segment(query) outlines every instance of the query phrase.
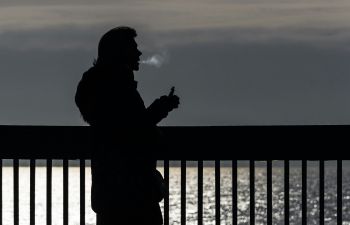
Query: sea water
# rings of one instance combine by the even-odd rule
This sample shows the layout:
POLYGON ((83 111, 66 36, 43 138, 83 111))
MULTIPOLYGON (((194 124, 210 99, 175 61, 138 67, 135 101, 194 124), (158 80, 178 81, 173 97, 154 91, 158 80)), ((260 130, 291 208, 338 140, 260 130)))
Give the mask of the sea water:
MULTIPOLYGON (((205 167, 203 173, 203 224, 215 224, 215 172, 213 167, 205 167)), ((319 192, 318 167, 310 166, 308 170, 307 183, 307 193, 308 197, 307 208, 308 225, 319 224, 319 192)), ((238 170, 238 224, 249 224, 249 212, 250 208, 249 201, 250 192, 249 187, 249 167, 240 166, 238 170)), ((290 171, 290 224, 301 224, 301 166, 291 166, 290 171)), ((52 225, 63 225, 63 167, 53 167, 52 172, 52 225)), ((228 167, 222 167, 220 180, 221 204, 221 224, 232 224, 232 169, 228 167)), ((80 225, 80 196, 79 192, 80 184, 80 167, 69 167, 69 225, 80 225)), ((325 224, 336 224, 336 166, 327 166, 325 173, 325 224)), ((170 194, 169 198, 170 224, 180 224, 181 218, 181 196, 180 179, 181 171, 180 167, 170 167, 170 194)), ((273 167, 273 224, 284 224, 284 175, 283 167, 273 167)), ((266 224, 266 167, 258 166, 255 170, 255 204, 256 224, 266 224)), ((187 224, 197 224, 197 167, 188 167, 186 173, 186 216, 187 224)), ((36 167, 35 202, 35 217, 37 225, 46 225, 46 167, 36 167)), ((19 167, 19 225, 29 225, 29 193, 30 171, 29 167, 19 167)), ((3 167, 3 225, 13 225, 13 167, 3 167)), ((343 224, 350 224, 350 167, 343 166, 343 224)), ((86 177, 85 189, 86 207, 86 225, 95 225, 96 218, 94 213, 91 209, 90 199, 91 173, 90 167, 86 167, 85 173, 86 177)), ((163 173, 163 167, 157 168, 163 173)), ((161 207, 163 211, 163 201, 161 207)))

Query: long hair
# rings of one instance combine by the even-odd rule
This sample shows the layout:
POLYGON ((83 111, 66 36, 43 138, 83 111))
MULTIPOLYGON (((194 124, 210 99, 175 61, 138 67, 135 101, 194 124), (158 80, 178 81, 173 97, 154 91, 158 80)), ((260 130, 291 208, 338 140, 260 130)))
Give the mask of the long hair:
POLYGON ((120 26, 110 30, 102 36, 99 42, 98 47, 98 57, 94 61, 94 65, 103 64, 108 64, 114 62, 122 61, 130 43, 137 35, 136 30, 132 28, 125 26, 120 26))

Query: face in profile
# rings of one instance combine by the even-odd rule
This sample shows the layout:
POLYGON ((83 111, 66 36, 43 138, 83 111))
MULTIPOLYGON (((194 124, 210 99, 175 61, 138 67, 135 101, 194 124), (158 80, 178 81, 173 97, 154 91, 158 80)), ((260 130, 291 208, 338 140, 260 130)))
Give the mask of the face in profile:
POLYGON ((130 44, 130 46, 128 46, 128 50, 126 52, 126 63, 129 68, 135 71, 138 71, 139 69, 140 55, 141 57, 142 53, 138 48, 138 46, 135 40, 133 39, 130 44))

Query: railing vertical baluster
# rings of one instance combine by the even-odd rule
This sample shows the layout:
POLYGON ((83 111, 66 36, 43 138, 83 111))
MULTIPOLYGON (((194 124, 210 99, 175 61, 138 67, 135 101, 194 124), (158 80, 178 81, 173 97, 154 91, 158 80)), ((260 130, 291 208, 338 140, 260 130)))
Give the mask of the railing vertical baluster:
POLYGON ((19 161, 18 159, 14 159, 13 162, 13 175, 14 181, 13 179, 14 187, 14 225, 19 225, 19 161))
POLYGON ((181 225, 186 225, 186 162, 185 160, 181 160, 181 225))
POLYGON ((68 166, 69 166, 68 159, 64 159, 63 162, 63 225, 68 225, 68 206, 69 208, 68 199, 69 201, 68 184, 69 180, 68 177, 69 173, 68 166))
POLYGON ((30 225, 35 225, 35 171, 36 163, 35 159, 31 159, 30 162, 30 225))
POLYGON ((2 225, 2 207, 3 209, 2 204, 2 184, 3 186, 2 179, 2 159, 0 159, 0 225, 2 225))
POLYGON ((324 160, 320 160, 319 163, 319 223, 320 225, 324 225, 324 160))
POLYGON ((164 160, 164 177, 167 193, 165 196, 164 201, 164 225, 169 225, 169 160, 164 160))
POLYGON ((203 160, 199 160, 198 163, 198 225, 203 225, 203 160))
POLYGON ((289 225, 290 210, 289 199, 289 164, 289 160, 284 160, 284 215, 285 225, 289 225))
POLYGON ((302 160, 302 225, 307 225, 307 160, 302 160))
POLYGON ((268 225, 272 225, 272 162, 271 160, 267 160, 267 223, 268 225))
POLYGON ((342 160, 337 160, 337 225, 341 225, 343 221, 342 218, 342 201, 343 203, 342 197, 343 199, 342 190, 342 160))
POLYGON ((255 162, 254 160, 250 160, 250 195, 250 223, 251 225, 255 225, 255 162))
POLYGON ((46 174, 47 179, 46 184, 46 208, 46 217, 47 225, 51 225, 52 223, 52 159, 47 159, 46 174))
POLYGON ((0 225, 2 225, 2 159, 0 159, 0 225))
POLYGON ((85 159, 80 159, 80 223, 81 225, 85 225, 85 159))
POLYGON ((215 160, 215 211, 216 225, 220 225, 220 208, 221 204, 220 199, 220 160, 215 160))
POLYGON ((232 223, 233 225, 237 225, 237 190, 237 160, 233 160, 232 163, 232 223))

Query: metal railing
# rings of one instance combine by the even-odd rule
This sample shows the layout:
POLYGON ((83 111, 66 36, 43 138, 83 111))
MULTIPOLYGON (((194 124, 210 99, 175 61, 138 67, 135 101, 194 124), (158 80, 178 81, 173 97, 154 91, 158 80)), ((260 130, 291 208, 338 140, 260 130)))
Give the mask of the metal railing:
MULTIPOLYGON (((206 160, 215 160, 215 225, 221 224, 220 215, 220 175, 221 169, 220 160, 231 160, 232 164, 232 225, 238 224, 237 214, 238 208, 237 203, 238 199, 237 176, 238 161, 231 158, 245 159, 256 156, 259 160, 249 160, 250 221, 251 225, 255 225, 255 163, 262 160, 261 157, 270 158, 274 155, 273 150, 284 146, 277 144, 269 143, 267 137, 274 134, 276 139, 281 131, 287 131, 283 134, 293 135, 287 140, 293 140, 293 146, 302 145, 299 141, 306 137, 310 130, 315 132, 309 141, 318 140, 320 142, 305 144, 317 147, 331 145, 335 148, 345 143, 345 139, 340 139, 341 135, 335 134, 333 129, 342 133, 349 128, 345 126, 320 126, 316 127, 227 127, 163 127, 164 132, 170 137, 169 142, 172 143, 168 149, 158 153, 160 160, 164 160, 164 179, 169 190, 169 176, 170 160, 181 160, 181 224, 186 225, 186 165, 187 161, 197 160, 198 196, 198 225, 203 225, 203 165, 206 160), (226 151, 231 143, 246 144, 242 148, 261 147, 257 150, 248 152, 226 151), (271 147, 264 155, 260 152, 263 147, 271 147), (195 147, 201 149, 202 153, 187 150, 195 147), (246 142, 249 133, 249 140, 262 141, 254 144, 246 142), (328 137, 328 141, 323 140, 318 137, 328 137), (203 150, 213 149, 216 151, 208 152, 203 150), (337 144, 331 143, 337 139, 337 144)), ((4 150, 0 152, 0 159, 13 159, 13 207, 14 225, 19 225, 19 159, 30 159, 30 225, 35 225, 35 207, 36 159, 47 159, 46 172, 46 210, 47 225, 52 225, 52 159, 63 159, 63 225, 68 225, 69 219, 68 209, 69 191, 68 187, 69 181, 69 159, 80 159, 80 224, 85 225, 85 160, 90 158, 91 151, 89 139, 90 135, 89 127, 46 127, 2 126, 0 129, 4 150)), ((266 207, 267 225, 273 224, 272 181, 272 160, 266 160, 266 165, 266 207)), ((284 160, 284 212, 285 224, 290 224, 290 160, 284 160)), ((307 178, 308 160, 301 160, 302 177, 301 198, 302 215, 301 220, 303 225, 307 225, 307 178)), ((324 192, 325 172, 325 160, 318 160, 319 164, 319 223, 324 225, 325 217, 324 192)), ((342 160, 337 160, 337 225, 342 224, 343 220, 342 160)), ((3 160, 0 160, 0 225, 3 225, 2 204, 2 197, 3 160)), ((164 199, 164 225, 169 225, 169 196, 164 199)), ((303 151, 298 155, 299 150, 294 150, 294 157, 304 157, 303 151)), ((313 157, 322 157, 321 153, 313 157)), ((279 157, 278 153, 275 157, 279 157)))

